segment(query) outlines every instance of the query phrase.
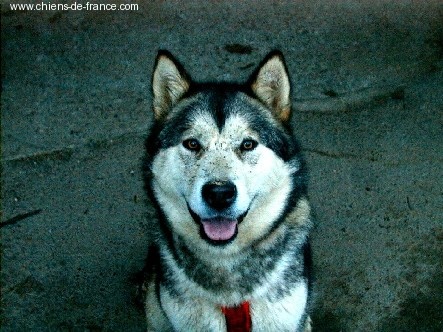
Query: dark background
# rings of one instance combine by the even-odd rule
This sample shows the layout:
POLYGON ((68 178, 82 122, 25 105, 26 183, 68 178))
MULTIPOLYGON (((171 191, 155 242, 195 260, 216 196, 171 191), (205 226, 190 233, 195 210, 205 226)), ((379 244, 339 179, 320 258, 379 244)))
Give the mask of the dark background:
POLYGON ((2 62, 1 124, 2 128, 1 322, 3 331, 144 331, 143 313, 135 306, 132 275, 142 268, 152 225, 152 208, 146 203, 141 173, 144 140, 152 119, 150 81, 156 51, 163 47, 177 56, 196 79, 245 80, 265 54, 276 47, 284 52, 293 83, 294 126, 311 168, 310 196, 316 212, 317 226, 312 239, 316 283, 315 331, 443 331, 443 60, 443 9, 441 1, 326 1, 139 1, 139 11, 90 12, 82 11, 10 11, 9 1, 3 1, 1 14, 2 62))

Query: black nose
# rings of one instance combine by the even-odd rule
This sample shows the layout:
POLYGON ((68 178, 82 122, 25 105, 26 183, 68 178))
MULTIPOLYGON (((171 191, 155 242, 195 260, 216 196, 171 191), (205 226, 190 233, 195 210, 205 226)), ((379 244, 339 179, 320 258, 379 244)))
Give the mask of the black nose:
POLYGON ((236 186, 230 182, 220 182, 213 182, 205 184, 202 189, 202 194, 203 198, 209 206, 217 210, 222 210, 228 208, 235 201, 237 194, 236 186))

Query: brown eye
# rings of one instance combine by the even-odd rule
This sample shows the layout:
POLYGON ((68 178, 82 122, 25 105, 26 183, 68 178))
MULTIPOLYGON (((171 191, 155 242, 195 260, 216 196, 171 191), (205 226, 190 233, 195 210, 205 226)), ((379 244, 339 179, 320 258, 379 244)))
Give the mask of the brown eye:
POLYGON ((243 151, 250 151, 254 149, 255 149, 258 144, 255 140, 249 139, 247 139, 243 141, 240 148, 242 152, 243 151))
POLYGON ((187 149, 191 151, 193 151, 198 152, 201 148, 201 146, 199 142, 195 139, 188 139, 184 141, 183 142, 183 146, 187 149))

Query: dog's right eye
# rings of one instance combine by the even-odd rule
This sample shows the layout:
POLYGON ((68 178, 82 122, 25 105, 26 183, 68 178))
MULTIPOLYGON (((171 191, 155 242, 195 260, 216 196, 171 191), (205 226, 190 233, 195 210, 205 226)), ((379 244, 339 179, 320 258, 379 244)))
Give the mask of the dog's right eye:
POLYGON ((245 139, 242 143, 240 147, 240 150, 244 152, 246 151, 250 151, 254 150, 257 146, 258 144, 255 140, 249 139, 245 139))
POLYGON ((193 151, 198 152, 201 148, 201 146, 199 142, 195 139, 188 139, 183 141, 183 146, 187 149, 191 151, 193 151))

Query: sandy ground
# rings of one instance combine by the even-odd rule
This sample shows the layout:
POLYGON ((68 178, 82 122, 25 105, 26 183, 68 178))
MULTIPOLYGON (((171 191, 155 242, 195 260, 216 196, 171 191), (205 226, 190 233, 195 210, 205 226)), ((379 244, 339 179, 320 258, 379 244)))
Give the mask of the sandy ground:
POLYGON ((310 194, 318 222, 313 237, 316 301, 314 325, 316 331, 443 331, 443 6, 441 1, 326 1, 139 1, 138 11, 11 11, 10 1, 3 1, 1 14, 2 52, 1 136, 2 148, 2 192, 1 257, 2 331, 144 331, 144 317, 134 300, 133 274, 143 267, 153 216, 152 207, 146 202, 141 173, 142 146, 151 122, 151 72, 157 49, 167 49, 177 56, 197 80, 245 80, 264 55, 274 48, 284 52, 293 83, 294 126, 305 151, 311 171, 310 194))

